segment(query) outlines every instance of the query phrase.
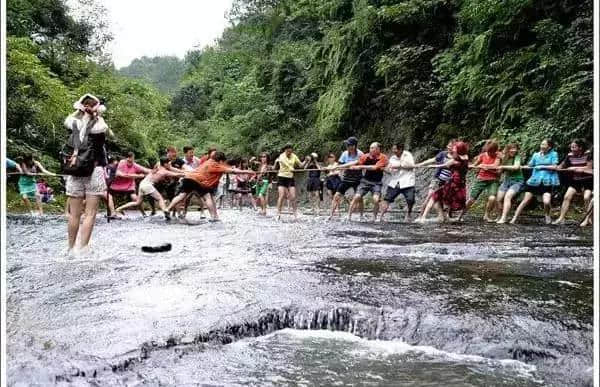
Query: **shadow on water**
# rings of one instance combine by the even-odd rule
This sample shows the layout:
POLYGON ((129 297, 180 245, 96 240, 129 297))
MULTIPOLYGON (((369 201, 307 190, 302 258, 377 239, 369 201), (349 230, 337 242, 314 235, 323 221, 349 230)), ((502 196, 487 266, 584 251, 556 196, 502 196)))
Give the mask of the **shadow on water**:
POLYGON ((222 224, 209 224, 192 216, 193 226, 180 223, 165 224, 160 218, 133 219, 108 223, 97 218, 92 254, 71 259, 64 255, 65 220, 59 217, 9 217, 7 241, 7 338, 9 385, 56 383, 94 385, 270 384, 475 385, 592 385, 593 245, 591 232, 570 227, 537 226, 535 217, 516 227, 482 224, 476 221, 444 225, 383 224, 327 222, 322 218, 304 216, 297 222, 260 218, 250 211, 224 211, 222 224), (172 252, 155 254, 141 253, 140 246, 168 243, 174 244, 172 252))

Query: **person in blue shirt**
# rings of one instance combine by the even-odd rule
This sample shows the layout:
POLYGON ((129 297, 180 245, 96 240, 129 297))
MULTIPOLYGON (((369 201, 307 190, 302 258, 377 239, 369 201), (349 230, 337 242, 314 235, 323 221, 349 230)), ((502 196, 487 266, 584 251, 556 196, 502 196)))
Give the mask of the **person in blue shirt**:
POLYGON ((14 161, 8 158, 6 158, 6 169, 8 170, 12 169, 16 169, 19 173, 23 173, 21 166, 14 161))
MULTIPOLYGON (((341 183, 337 185, 337 189, 331 204, 331 213, 328 219, 332 219, 346 193, 349 189, 353 189, 355 194, 362 178, 363 174, 362 170, 350 170, 345 168, 357 164, 360 158, 364 154, 357 148, 358 142, 357 137, 350 137, 343 142, 347 149, 347 150, 342 153, 338 161, 338 166, 331 168, 325 168, 330 170, 340 168, 344 168, 343 174, 341 183)), ((361 199, 359 209, 362 217, 363 208, 361 199)))
POLYGON ((531 158, 528 165, 532 170, 532 175, 527 181, 524 190, 525 194, 523 199, 517 208, 513 217, 510 223, 514 224, 521 213, 531 200, 535 196, 541 195, 544 207, 545 223, 550 225, 551 221, 550 213, 552 192, 560 185, 558 173, 556 167, 559 161, 557 152, 553 149, 554 145, 550 139, 544 139, 540 145, 540 151, 535 153, 531 158))

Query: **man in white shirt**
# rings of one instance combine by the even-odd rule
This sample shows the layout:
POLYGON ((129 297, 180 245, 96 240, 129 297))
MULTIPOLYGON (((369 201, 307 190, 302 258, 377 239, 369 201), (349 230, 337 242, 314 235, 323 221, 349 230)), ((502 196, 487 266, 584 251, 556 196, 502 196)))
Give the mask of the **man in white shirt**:
POLYGON ((404 144, 398 143, 392 146, 392 155, 389 159, 388 165, 385 171, 391 175, 388 184, 386 194, 381 206, 381 214, 380 221, 384 221, 384 216, 388 209, 390 204, 394 202, 397 197, 402 193, 407 203, 407 212, 405 217, 405 221, 409 222, 415 201, 415 165, 413 155, 404 149, 404 144))
POLYGON ((185 171, 190 171, 194 170, 200 166, 201 162, 199 158, 194 155, 194 147, 190 146, 184 146, 183 149, 184 155, 182 169, 187 170, 185 171))

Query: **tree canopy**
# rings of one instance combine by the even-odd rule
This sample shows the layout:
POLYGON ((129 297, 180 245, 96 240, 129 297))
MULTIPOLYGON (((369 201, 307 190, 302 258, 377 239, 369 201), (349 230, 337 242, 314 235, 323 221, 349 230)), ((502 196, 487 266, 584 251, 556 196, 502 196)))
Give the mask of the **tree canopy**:
POLYGON ((245 155, 276 150, 289 141, 302 153, 338 151, 345 136, 356 135, 363 145, 376 140, 386 144, 402 139, 414 147, 440 147, 448 138, 459 137, 476 144, 489 137, 520 143, 525 153, 535 150, 543 137, 551 137, 564 148, 574 136, 592 140, 593 62, 592 0, 567 0, 559 2, 528 0, 235 0, 229 15, 231 23, 214 46, 190 51, 184 60, 168 57, 137 59, 119 72, 97 50, 109 39, 101 19, 78 21, 71 18, 63 1, 9 0, 7 4, 8 57, 8 137, 15 144, 26 144, 52 155, 66 136, 60 123, 79 94, 88 91, 108 98, 107 120, 117 135, 111 146, 117 152, 132 149, 150 158, 169 142, 180 146, 189 143, 202 148, 215 144, 231 155, 245 155))

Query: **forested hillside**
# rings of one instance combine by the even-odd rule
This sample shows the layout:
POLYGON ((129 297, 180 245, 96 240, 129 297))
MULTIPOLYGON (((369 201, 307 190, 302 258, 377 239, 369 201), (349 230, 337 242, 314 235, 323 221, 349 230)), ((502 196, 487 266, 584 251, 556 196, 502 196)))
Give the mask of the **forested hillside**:
POLYGON ((536 148, 542 136, 550 136, 564 145, 574 136, 592 139, 592 0, 549 1, 539 0, 329 0, 239 0, 230 14, 236 25, 225 31, 217 46, 189 55, 190 68, 180 89, 173 98, 170 107, 171 114, 186 127, 198 144, 218 143, 237 153, 247 153, 262 149, 271 149, 290 141, 303 151, 339 149, 341 138, 357 134, 363 145, 376 139, 386 144, 400 138, 407 138, 413 146, 441 144, 449 137, 463 137, 475 143, 491 136, 520 142, 526 151, 536 148))
POLYGON ((8 0, 7 7, 8 154, 12 156, 31 147, 53 157, 66 135, 61 123, 78 96, 88 91, 107 99, 108 111, 105 117, 117 136, 109 145, 115 153, 133 149, 143 157, 155 156, 159 149, 170 142, 181 145, 188 142, 200 147, 216 144, 232 155, 253 154, 259 151, 275 151, 286 142, 294 143, 299 152, 339 150, 343 137, 357 135, 363 147, 374 139, 386 144, 402 138, 415 147, 440 145, 449 137, 461 137, 475 144, 490 137, 521 142, 526 152, 532 151, 543 137, 550 136, 564 147, 572 137, 592 138, 592 8, 592 0, 402 0, 236 0, 229 16, 232 23, 215 46, 190 52, 185 59, 185 73, 180 81, 183 61, 141 58, 119 73, 102 54, 103 43, 111 39, 97 26, 102 14, 83 22, 70 18, 62 1, 8 0))
POLYGON ((185 71, 186 65, 185 61, 173 56, 146 57, 135 59, 127 66, 120 69, 119 73, 125 76, 144 80, 153 85, 163 93, 170 95, 177 89, 185 71))

